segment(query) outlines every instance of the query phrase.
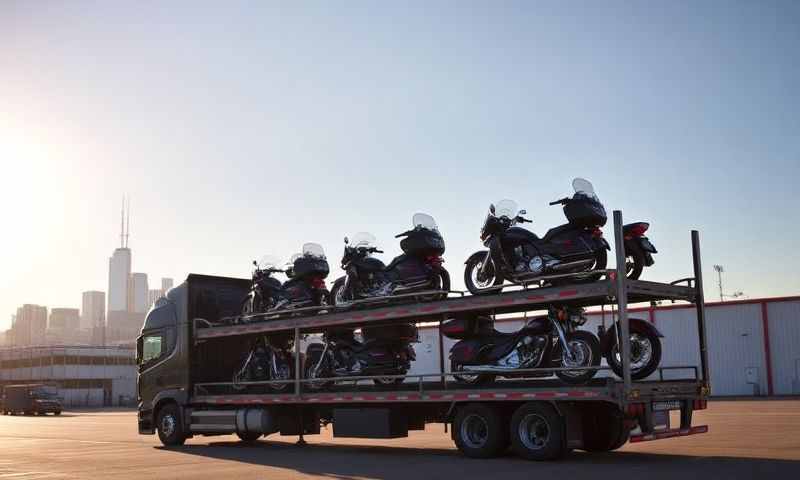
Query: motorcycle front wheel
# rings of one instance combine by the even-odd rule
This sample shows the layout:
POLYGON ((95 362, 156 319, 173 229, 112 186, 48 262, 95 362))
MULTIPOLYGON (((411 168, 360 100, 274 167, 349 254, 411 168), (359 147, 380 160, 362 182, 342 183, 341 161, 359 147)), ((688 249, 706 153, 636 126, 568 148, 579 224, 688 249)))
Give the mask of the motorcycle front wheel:
POLYGON ((303 388, 306 388, 311 391, 319 391, 327 389, 332 386, 333 382, 326 379, 329 377, 325 374, 328 370, 328 366, 326 361, 323 361, 321 365, 317 369, 317 362, 319 361, 319 357, 309 356, 308 353, 304 372, 304 378, 311 381, 303 383, 303 388))
POLYGON ((491 293, 499 293, 500 289, 493 289, 490 287, 495 287, 503 284, 504 280, 489 258, 482 275, 479 274, 487 255, 486 251, 481 251, 474 254, 468 259, 465 266, 464 279, 465 284, 471 294, 476 295, 491 293))
POLYGON ((335 306, 339 307, 344 306, 350 303, 350 301, 345 291, 346 277, 341 277, 335 281, 332 287, 329 295, 329 299, 328 303, 335 306))
MULTIPOLYGON (((600 365, 601 355, 601 351, 599 341, 596 336, 589 332, 585 331, 577 331, 566 334, 566 341, 574 359, 570 359, 566 351, 561 348, 561 367, 595 367, 600 365)), ((588 370, 564 370, 556 372, 556 376, 566 383, 571 384, 584 384, 594 377, 598 370, 593 368, 588 370)))
MULTIPOLYGON (((631 352, 631 376, 632 380, 638 380, 643 379, 655 372, 660 363, 662 350, 660 339, 655 336, 643 333, 634 332, 630 334, 631 352)), ((622 379, 623 375, 618 342, 614 342, 613 347, 606 354, 606 359, 613 372, 622 379)))

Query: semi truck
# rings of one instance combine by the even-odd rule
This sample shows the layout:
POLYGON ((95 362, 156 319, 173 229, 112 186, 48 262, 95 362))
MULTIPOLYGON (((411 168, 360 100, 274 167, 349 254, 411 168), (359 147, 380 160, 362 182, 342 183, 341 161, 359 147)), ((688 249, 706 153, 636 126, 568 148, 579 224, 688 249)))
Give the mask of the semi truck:
MULTIPOLYGON (((468 457, 489 458, 510 448, 520 456, 534 460, 553 460, 576 448, 592 452, 616 450, 628 442, 639 442, 704 433, 709 427, 693 423, 693 412, 706 408, 710 389, 705 334, 705 318, 698 232, 692 231, 693 276, 670 283, 626 279, 620 212, 614 213, 618 269, 608 270, 601 280, 571 282, 565 277, 546 285, 523 285, 513 290, 475 296, 454 292, 447 298, 434 301, 415 301, 413 295, 401 302, 344 309, 328 308, 325 313, 303 312, 275 319, 257 315, 241 318, 241 302, 250 288, 250 280, 193 274, 159 301, 147 315, 137 342, 138 433, 156 435, 165 446, 178 446, 194 436, 237 435, 245 443, 273 434, 303 437, 320 433, 322 425, 333 425, 333 437, 400 438, 431 423, 444 424, 458 449, 468 457), (376 326, 395 322, 440 323, 459 313, 494 315, 544 310, 555 304, 574 307, 615 306, 619 339, 629 338, 628 302, 684 301, 695 303, 698 321, 700 365, 660 367, 655 380, 631 380, 629 342, 621 342, 622 377, 596 378, 583 385, 567 385, 554 378, 514 379, 473 386, 461 385, 447 369, 440 328, 439 371, 403 376, 403 382, 392 386, 374 385, 371 377, 338 377, 327 390, 312 389, 304 375, 301 341, 305 335, 316 334, 335 327, 376 326), (280 381, 231 382, 231 377, 255 337, 276 332, 294 333, 294 378, 280 381), (281 382, 287 385, 279 392, 268 385, 281 382)), ((530 371, 537 376, 553 373, 552 369, 530 371)))

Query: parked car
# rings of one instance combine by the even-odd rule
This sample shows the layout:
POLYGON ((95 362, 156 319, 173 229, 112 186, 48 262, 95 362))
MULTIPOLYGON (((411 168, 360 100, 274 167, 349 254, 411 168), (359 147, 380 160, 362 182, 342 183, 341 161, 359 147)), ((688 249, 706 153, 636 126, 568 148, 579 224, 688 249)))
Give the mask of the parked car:
POLYGON ((23 385, 8 385, 4 387, 2 399, 2 411, 5 415, 20 413, 27 415, 52 413, 56 415, 60 415, 63 408, 61 403, 52 387, 41 384, 25 384, 23 385))

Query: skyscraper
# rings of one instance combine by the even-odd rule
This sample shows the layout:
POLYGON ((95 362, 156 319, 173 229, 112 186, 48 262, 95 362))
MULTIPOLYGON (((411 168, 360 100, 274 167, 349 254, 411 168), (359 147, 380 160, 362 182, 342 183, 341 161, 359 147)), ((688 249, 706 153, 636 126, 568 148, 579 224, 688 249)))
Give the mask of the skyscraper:
POLYGON ((101 291, 87 291, 82 293, 82 306, 81 313, 80 328, 84 330, 91 330, 97 327, 105 327, 105 293, 101 291))
POLYGON ((58 344, 71 343, 78 340, 79 336, 80 316, 79 310, 75 308, 53 308, 50 313, 47 331, 47 343, 54 344, 58 344))
POLYGON ((131 279, 131 268, 132 256, 131 251, 128 247, 129 229, 129 205, 126 219, 126 205, 124 197, 121 215, 120 247, 115 249, 109 261, 109 275, 107 321, 108 340, 128 339, 134 329, 131 325, 130 313, 133 305, 130 301, 131 279))
POLYGON ((143 273, 132 273, 129 284, 129 292, 130 296, 129 307, 129 311, 135 313, 146 313, 149 309, 150 305, 148 302, 149 287, 147 274, 143 273))
POLYGON ((173 288, 173 279, 171 278, 165 278, 167 277, 161 279, 161 289, 163 294, 165 295, 169 289, 173 288))
POLYGON ((12 328, 13 345, 18 346, 43 344, 45 339, 45 334, 47 326, 47 307, 30 304, 26 304, 17 309, 16 319, 12 328))

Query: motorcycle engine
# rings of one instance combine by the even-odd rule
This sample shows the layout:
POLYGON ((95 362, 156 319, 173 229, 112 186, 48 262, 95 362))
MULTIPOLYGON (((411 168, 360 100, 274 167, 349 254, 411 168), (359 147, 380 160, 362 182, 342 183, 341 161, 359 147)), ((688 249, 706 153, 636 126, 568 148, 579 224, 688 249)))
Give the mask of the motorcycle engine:
POLYGON ((542 354, 547 341, 547 339, 543 336, 525 336, 520 342, 517 349, 519 353, 521 368, 532 368, 540 364, 542 354))

